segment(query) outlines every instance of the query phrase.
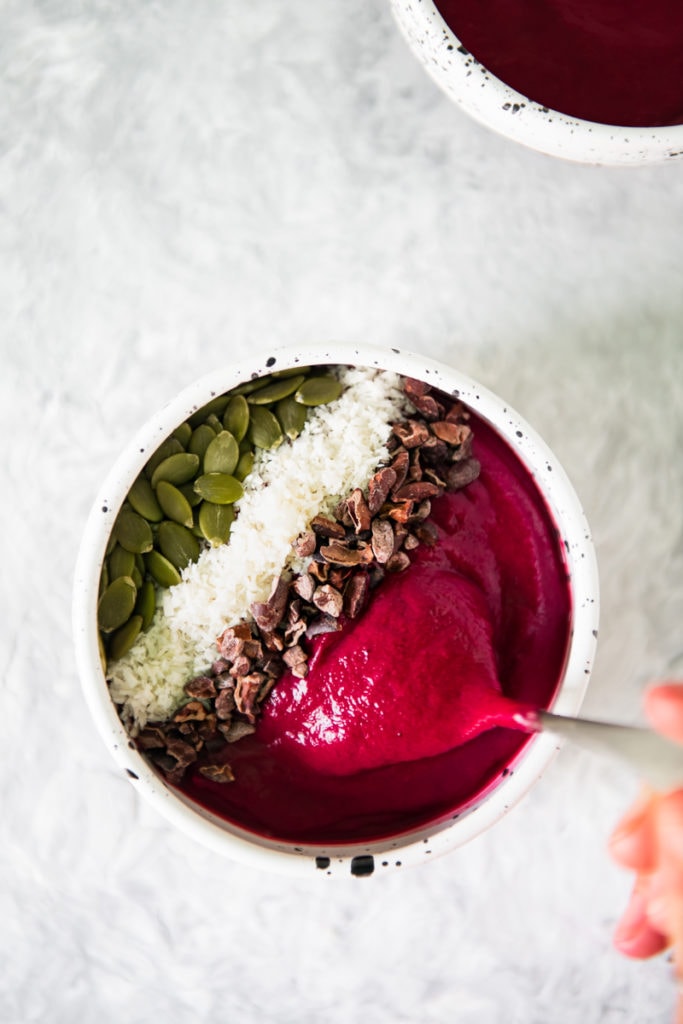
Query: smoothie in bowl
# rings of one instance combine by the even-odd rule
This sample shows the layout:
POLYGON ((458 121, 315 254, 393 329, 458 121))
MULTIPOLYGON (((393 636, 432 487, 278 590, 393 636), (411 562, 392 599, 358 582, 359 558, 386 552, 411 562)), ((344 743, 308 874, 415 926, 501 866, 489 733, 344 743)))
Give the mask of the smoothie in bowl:
POLYGON ((73 619, 84 691, 105 738, 133 782, 170 819, 216 850, 284 873, 365 874, 420 861, 457 846, 491 824, 528 789, 552 755, 555 743, 516 731, 506 700, 575 713, 588 683, 597 632, 597 579, 589 531, 575 495, 557 462, 532 430, 504 402, 449 368, 402 352, 337 346, 282 352, 205 377, 149 422, 110 474, 88 520, 77 572, 73 619))
POLYGON ((683 8, 673 0, 654 0, 646 5, 636 0, 592 0, 588 3, 563 0, 524 2, 517 0, 390 0, 396 19, 414 54, 437 83, 458 106, 476 120, 509 139, 552 156, 597 165, 635 165, 681 158, 683 151, 683 8))

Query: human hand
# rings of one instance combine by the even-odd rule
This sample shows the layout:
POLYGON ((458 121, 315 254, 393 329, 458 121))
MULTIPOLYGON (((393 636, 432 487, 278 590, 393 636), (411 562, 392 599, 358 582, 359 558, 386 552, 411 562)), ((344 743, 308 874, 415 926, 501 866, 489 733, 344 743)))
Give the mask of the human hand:
MULTIPOLYGON (((683 788, 666 793, 645 789, 614 829, 609 844, 610 853, 620 865, 635 871, 635 882, 631 898, 614 934, 614 944, 621 953, 636 958, 647 958, 672 947, 679 987, 676 1022, 683 1024, 683 788)), ((683 684, 670 683, 652 687, 645 694, 644 711, 652 727, 668 738, 683 744, 683 684)))

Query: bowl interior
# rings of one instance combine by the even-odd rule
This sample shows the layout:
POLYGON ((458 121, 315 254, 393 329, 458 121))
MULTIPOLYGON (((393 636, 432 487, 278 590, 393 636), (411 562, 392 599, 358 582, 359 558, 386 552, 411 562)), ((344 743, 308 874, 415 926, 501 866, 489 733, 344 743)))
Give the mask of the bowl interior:
POLYGON ((272 840, 235 825, 201 807, 167 784, 136 748, 125 729, 110 696, 100 657, 96 610, 101 567, 114 521, 133 481, 163 438, 213 397, 252 377, 296 366, 342 364, 376 367, 425 381, 448 394, 455 394, 503 437, 532 475, 557 527, 568 570, 572 601, 572 624, 563 677, 552 706, 559 713, 574 714, 579 710, 590 676, 595 650, 598 619, 598 584, 595 557, 589 528, 577 497, 561 466, 532 428, 502 400, 471 379, 446 366, 406 352, 336 344, 282 350, 219 369, 196 381, 149 419, 120 456, 99 491, 86 525, 75 574, 73 617, 76 654, 84 694, 99 731, 120 767, 142 795, 176 826, 205 845, 233 859, 289 875, 315 874, 327 877, 369 874, 429 860, 466 842, 498 820, 534 784, 557 749, 557 741, 539 735, 526 744, 515 761, 470 805, 457 814, 399 834, 373 841, 323 845, 272 840))

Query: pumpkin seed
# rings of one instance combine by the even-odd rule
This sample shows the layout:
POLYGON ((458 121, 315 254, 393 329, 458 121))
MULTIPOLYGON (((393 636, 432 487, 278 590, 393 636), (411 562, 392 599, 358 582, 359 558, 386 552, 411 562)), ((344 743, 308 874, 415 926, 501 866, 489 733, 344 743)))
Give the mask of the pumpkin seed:
POLYGON ((218 504, 231 504, 242 496, 243 490, 241 483, 231 475, 219 473, 209 473, 199 476, 194 484, 195 491, 208 501, 218 504))
POLYGON ((180 453, 183 451, 183 447, 177 438, 169 437, 162 442, 148 461, 145 467, 145 472, 149 479, 156 468, 164 459, 173 454, 180 453))
POLYGON ((234 519, 234 510, 232 505, 219 505, 205 500, 199 509, 198 524, 202 532, 203 537, 214 547, 224 543, 228 540, 232 523, 234 519))
POLYGON ((306 378, 302 373, 292 377, 278 379, 255 391, 250 394, 248 399, 249 405, 268 405, 292 394, 302 385, 306 378))
POLYGON ((271 377, 276 379, 292 377, 293 376, 302 375, 307 376, 311 371, 311 366, 301 367, 292 367, 278 371, 271 372, 271 377))
POLYGON ((219 433, 223 428, 221 419, 214 414, 212 414, 206 419, 205 424, 215 431, 215 433, 219 433))
POLYGON ((149 479, 145 475, 140 475, 133 484, 128 494, 128 500, 135 511, 150 522, 158 522, 164 517, 149 479))
POLYGON ((182 493, 192 508, 194 508, 199 505, 202 499, 194 490, 193 483, 189 482, 178 486, 178 490, 182 493))
POLYGON ((294 396, 296 401, 306 406, 316 406, 329 403, 339 397, 343 389, 342 382, 329 375, 323 375, 308 378, 298 389, 294 396))
POLYGON ((192 534, 200 541, 204 541, 205 539, 204 535, 199 522, 199 513, 204 503, 203 499, 200 499, 200 503, 197 507, 193 509, 193 524, 191 530, 192 534))
POLYGON ((132 577, 136 566, 134 554, 117 543, 110 556, 107 563, 110 581, 121 576, 127 576, 132 577))
POLYGON ((129 509, 125 509, 120 512, 114 525, 114 534, 119 544, 130 552, 146 553, 153 547, 153 537, 150 524, 138 513, 129 509))
POLYGON ((139 615, 133 615, 126 623, 113 633, 110 640, 109 647, 109 654, 110 660, 118 660, 131 649, 141 630, 142 626, 142 617, 139 615))
POLYGON ((156 607, 156 591, 154 585, 150 580, 146 580, 139 589, 133 613, 142 617, 142 630, 146 631, 149 627, 152 621, 156 607))
POLYGON ((283 439, 283 433, 277 418, 270 410, 260 406, 252 406, 249 428, 247 436, 253 445, 265 449, 277 448, 283 439))
POLYGON ((172 455, 163 460, 156 468, 151 478, 152 487, 156 489, 159 481, 164 480, 176 485, 188 482, 195 476, 199 467, 199 457, 192 453, 183 452, 172 455))
POLYGON ((285 434, 292 440, 298 436, 305 424, 307 417, 307 408, 292 397, 288 397, 278 402, 275 408, 275 412, 278 419, 285 434))
POLYGON ((235 478, 241 482, 243 482, 253 469, 255 459, 253 451, 249 450, 241 454, 236 468, 234 474, 235 478))
POLYGON ((223 425, 226 430, 230 431, 237 441, 241 442, 246 434, 249 423, 249 418, 250 414, 247 399, 242 395, 233 395, 228 402, 223 418, 223 425))
POLYGON ((246 381, 232 389, 230 393, 231 395, 247 395, 263 386, 272 379, 270 375, 266 375, 262 377, 256 377, 248 381, 246 381))
POLYGON ((162 587, 169 587, 177 584, 181 582, 181 578, 180 574, 176 568, 166 557, 156 550, 152 550, 146 557, 146 563, 148 571, 155 581, 162 587))
POLYGON ((122 626, 129 618, 133 611, 136 599, 137 590, 133 581, 130 577, 122 576, 112 581, 101 596, 98 603, 98 624, 102 632, 110 633, 122 626))
POLYGON ((228 396, 224 394, 215 397, 190 416, 188 421, 193 429, 200 424, 206 421, 210 415, 222 416, 224 410, 228 400, 228 396))
POLYGON ((206 423, 202 423, 194 429, 190 440, 188 444, 188 453, 196 454, 201 460, 209 444, 216 435, 216 431, 206 423))
POLYGON ((102 594, 107 587, 110 581, 110 577, 108 567, 106 561, 102 567, 99 584, 98 595, 98 600, 102 594))
POLYGON ((192 434, 192 428, 189 422, 186 421, 182 423, 173 431, 172 436, 178 440, 184 449, 186 449, 192 434))
POLYGON ((186 497, 177 487, 165 480, 161 480, 157 486, 157 496, 160 504, 167 518, 188 527, 192 526, 193 518, 192 509, 186 497))
POLYGON ((131 573, 131 577, 133 580, 138 590, 142 586, 143 580, 143 576, 139 569, 135 566, 134 566, 131 573))
POLYGON ((198 558, 200 549, 197 539, 188 528, 178 523, 165 519, 159 526, 157 538, 160 552, 180 571, 198 558))
POLYGON ((227 430, 222 430, 213 440, 206 450, 203 461, 203 470, 205 474, 214 472, 231 475, 235 468, 239 459, 239 450, 238 443, 233 435, 227 430))

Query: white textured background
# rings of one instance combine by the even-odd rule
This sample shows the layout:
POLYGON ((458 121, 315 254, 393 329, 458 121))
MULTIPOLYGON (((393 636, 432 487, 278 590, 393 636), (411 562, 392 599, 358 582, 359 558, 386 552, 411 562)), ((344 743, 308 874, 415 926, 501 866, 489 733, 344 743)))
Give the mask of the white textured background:
POLYGON ((185 1024, 241 1021, 247 1024, 657 1024, 670 1020, 673 996, 666 959, 632 964, 610 950, 610 936, 630 883, 605 856, 606 835, 637 786, 612 764, 566 748, 535 790, 502 823, 458 853, 402 874, 328 884, 323 877, 297 884, 235 867, 174 832, 135 794, 96 735, 78 689, 70 635, 70 584, 82 524, 103 473, 150 411, 203 371, 252 349, 305 340, 370 340, 446 359, 501 393, 544 434, 567 467, 593 524, 601 567, 604 608, 598 664, 585 710, 636 720, 644 682, 667 671, 683 651, 683 471, 683 163, 629 170, 585 169, 523 150, 475 125, 450 105, 411 57, 383 0, 223 0, 3 0, 0 4, 0 236, 2 501, 0 787, 0 1021, 4 1024, 185 1024))

